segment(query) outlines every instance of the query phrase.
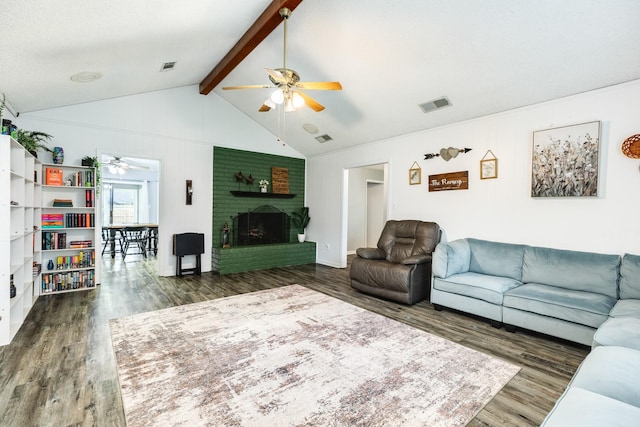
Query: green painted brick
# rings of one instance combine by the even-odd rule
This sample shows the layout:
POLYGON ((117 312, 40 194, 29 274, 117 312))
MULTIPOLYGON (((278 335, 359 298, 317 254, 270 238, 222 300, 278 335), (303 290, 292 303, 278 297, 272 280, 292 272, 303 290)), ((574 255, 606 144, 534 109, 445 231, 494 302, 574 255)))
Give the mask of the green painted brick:
POLYGON ((315 242, 279 244, 226 248, 213 248, 213 269, 221 274, 225 274, 294 265, 314 263, 316 258, 316 246, 315 242))
POLYGON ((301 159, 232 149, 221 147, 214 147, 213 170, 213 221, 212 240, 213 252, 212 261, 214 270, 222 274, 291 265, 310 263, 315 262, 316 249, 314 244, 308 247, 303 246, 311 242, 297 243, 297 235, 299 231, 292 226, 290 232, 290 245, 284 244, 282 248, 272 245, 227 248, 221 249, 221 231, 225 223, 232 227, 233 223, 232 217, 264 205, 271 205, 288 214, 304 206, 304 192, 305 160, 301 159), (260 198, 246 198, 233 196, 229 191, 252 191, 259 192, 258 182, 262 179, 267 179, 270 183, 268 191, 271 191, 271 167, 279 167, 288 168, 290 193, 297 195, 290 199, 260 198), (248 185, 244 182, 240 183, 235 179, 235 174, 241 171, 245 177, 251 175, 254 179, 253 185, 248 185))

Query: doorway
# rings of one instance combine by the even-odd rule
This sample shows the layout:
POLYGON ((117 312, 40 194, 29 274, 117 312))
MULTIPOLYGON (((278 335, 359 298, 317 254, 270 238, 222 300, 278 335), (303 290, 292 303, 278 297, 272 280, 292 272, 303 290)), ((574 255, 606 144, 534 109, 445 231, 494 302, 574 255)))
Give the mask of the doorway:
POLYGON ((122 252, 124 245, 125 234, 124 230, 126 226, 135 226, 140 225, 146 227, 149 240, 147 255, 151 255, 148 259, 155 259, 158 249, 160 219, 159 214, 160 174, 160 161, 152 159, 125 157, 107 154, 102 154, 101 161, 102 165, 101 172, 101 224, 103 231, 103 258, 107 259, 127 261, 138 260, 145 258, 139 250, 136 257, 123 256, 122 252))
POLYGON ((387 163, 383 163, 350 168, 346 171, 347 189, 347 196, 345 202, 347 224, 346 241, 346 252, 342 263, 346 266, 346 255, 355 254, 356 249, 362 247, 375 247, 385 222, 387 214, 386 189, 387 163))

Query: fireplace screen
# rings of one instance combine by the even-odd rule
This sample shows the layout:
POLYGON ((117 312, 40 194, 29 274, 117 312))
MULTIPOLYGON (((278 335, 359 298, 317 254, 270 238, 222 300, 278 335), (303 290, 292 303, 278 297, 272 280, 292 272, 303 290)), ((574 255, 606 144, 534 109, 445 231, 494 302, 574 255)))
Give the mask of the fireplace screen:
POLYGON ((256 245, 278 243, 288 243, 290 230, 290 216, 271 205, 264 205, 253 210, 246 212, 239 213, 234 219, 234 228, 236 231, 234 234, 235 246, 241 246, 256 245))

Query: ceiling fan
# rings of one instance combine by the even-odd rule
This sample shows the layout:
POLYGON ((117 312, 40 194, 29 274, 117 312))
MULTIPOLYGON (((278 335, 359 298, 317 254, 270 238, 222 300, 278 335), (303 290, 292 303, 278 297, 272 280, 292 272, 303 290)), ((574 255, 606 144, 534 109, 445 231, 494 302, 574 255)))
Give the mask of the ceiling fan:
POLYGON ((286 49, 287 21, 291 14, 291 10, 287 8, 283 8, 278 11, 284 22, 284 59, 282 68, 270 69, 265 69, 272 84, 268 85, 257 85, 227 86, 221 89, 226 90, 249 89, 277 88, 258 110, 261 112, 266 112, 277 107, 277 105, 284 104, 284 111, 294 111, 301 106, 306 105, 318 113, 326 108, 315 100, 303 92, 302 89, 309 90, 341 90, 343 86, 338 82, 301 82, 299 74, 295 71, 286 67, 286 49))
POLYGON ((124 174, 127 170, 131 169, 144 170, 148 170, 149 167, 141 165, 136 164, 133 162, 123 160, 123 157, 115 156, 104 164, 108 169, 110 173, 115 174, 124 174))

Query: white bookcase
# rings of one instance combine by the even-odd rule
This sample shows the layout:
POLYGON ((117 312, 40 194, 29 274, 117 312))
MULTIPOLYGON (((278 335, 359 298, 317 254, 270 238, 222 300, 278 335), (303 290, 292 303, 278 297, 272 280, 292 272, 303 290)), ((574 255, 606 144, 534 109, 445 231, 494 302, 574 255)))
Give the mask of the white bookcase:
POLYGON ((41 237, 39 225, 41 198, 41 163, 9 136, 1 135, 0 140, 0 317, 0 345, 9 344, 21 326, 39 294, 41 255, 40 247, 41 237), (12 284, 15 288, 15 295, 12 294, 12 284))
POLYGON ((98 249, 100 245, 99 220, 96 208, 96 172, 94 168, 79 166, 42 163, 43 177, 41 215, 41 235, 42 271, 39 289, 39 295, 90 290, 100 283, 98 249), (56 184, 50 180, 54 177, 60 178, 60 182, 56 184))

